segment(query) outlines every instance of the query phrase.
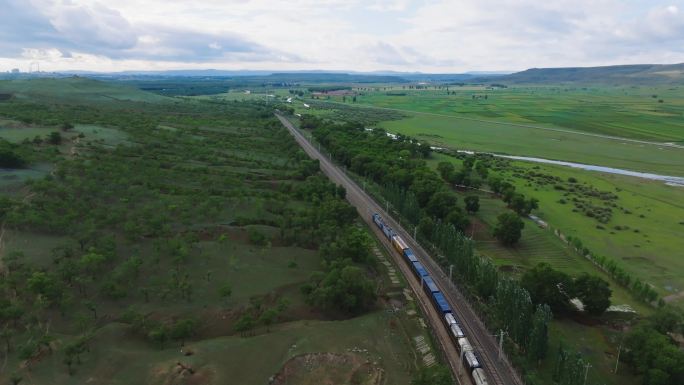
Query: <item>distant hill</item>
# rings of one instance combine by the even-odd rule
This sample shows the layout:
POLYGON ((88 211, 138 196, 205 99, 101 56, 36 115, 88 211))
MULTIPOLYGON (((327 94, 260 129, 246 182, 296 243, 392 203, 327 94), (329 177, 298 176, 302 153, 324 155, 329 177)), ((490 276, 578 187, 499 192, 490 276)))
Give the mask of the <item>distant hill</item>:
POLYGON ((508 75, 494 77, 490 76, 479 77, 472 80, 478 82, 491 82, 515 84, 542 84, 547 83, 551 84, 566 83, 591 84, 684 84, 684 63, 662 65, 658 64, 626 65, 591 67, 547 68, 534 68, 508 75))

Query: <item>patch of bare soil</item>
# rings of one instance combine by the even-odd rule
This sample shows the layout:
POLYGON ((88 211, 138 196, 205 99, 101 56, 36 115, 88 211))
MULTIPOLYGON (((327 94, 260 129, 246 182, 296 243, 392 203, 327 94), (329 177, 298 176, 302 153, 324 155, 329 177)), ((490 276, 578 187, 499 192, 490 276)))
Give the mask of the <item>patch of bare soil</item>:
POLYGON ((286 362, 280 371, 271 378, 270 385, 380 385, 385 383, 384 370, 374 363, 367 360, 362 356, 354 354, 320 353, 311 353, 297 356, 286 362))
POLYGON ((213 370, 208 367, 204 367, 196 368, 191 364, 181 361, 176 361, 172 362, 168 362, 164 364, 156 366, 152 371, 153 383, 167 385, 202 385, 211 384, 215 375, 213 370))

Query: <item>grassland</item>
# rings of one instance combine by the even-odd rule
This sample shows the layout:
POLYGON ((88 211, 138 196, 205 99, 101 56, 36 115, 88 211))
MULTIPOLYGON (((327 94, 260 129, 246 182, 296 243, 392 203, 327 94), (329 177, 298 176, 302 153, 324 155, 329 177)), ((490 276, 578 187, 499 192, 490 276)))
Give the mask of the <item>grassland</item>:
MULTIPOLYGON (((408 384, 412 373, 420 364, 410 338, 427 334, 414 316, 384 311, 390 304, 416 310, 388 280, 384 266, 366 269, 380 298, 367 313, 356 316, 324 311, 308 302, 300 288, 325 267, 319 246, 339 225, 326 219, 320 205, 346 210, 341 197, 329 194, 330 186, 263 104, 194 99, 174 99, 82 79, 0 82, 0 91, 13 93, 13 99, 0 103, 0 136, 45 162, 29 164, 26 169, 4 170, 0 186, 3 200, 0 275, 0 307, 14 306, 22 311, 13 322, 0 319, 3 342, 1 382, 10 382, 10 375, 20 375, 22 384, 65 384, 93 382, 107 384, 180 384, 265 383, 294 357, 309 353, 338 353, 340 359, 322 363, 332 373, 353 369, 345 364, 354 361, 393 384, 408 384), (272 323, 237 330, 241 320, 278 309, 272 323), (192 320, 193 329, 181 339, 165 334, 183 320, 192 320), (54 131, 61 132, 61 144, 31 140, 54 131), (85 343, 87 347, 74 358, 69 352, 85 343), (10 290, 9 278, 20 277, 17 288, 10 290), (62 132, 62 122, 72 122, 75 128, 62 132), (71 273, 89 275, 77 279, 71 273)), ((310 383, 329 381, 325 370, 313 379, 303 367, 291 375, 310 383)))
MULTIPOLYGON (((256 336, 248 338, 226 336, 199 340, 189 343, 184 347, 175 346, 161 350, 132 338, 126 324, 112 323, 99 329, 93 341, 92 351, 83 358, 82 368, 70 377, 63 368, 58 356, 48 357, 26 377, 25 384, 70 384, 91 382, 101 384, 182 384, 191 379, 207 383, 265 384, 290 359, 302 354, 323 352, 340 353, 347 356, 357 356, 364 361, 371 360, 384 370, 387 383, 398 384, 407 384, 406 370, 415 363, 410 351, 405 349, 406 337, 386 312, 376 312, 361 317, 343 321, 299 321, 278 325, 267 332, 261 329, 256 336), (187 377, 179 373, 178 362, 195 369, 195 374, 187 377), (363 350, 359 353, 350 353, 351 349, 363 350), (185 352, 193 352, 189 357, 185 352)), ((328 369, 332 371, 336 365, 330 362, 328 369)), ((9 367, 15 366, 16 362, 8 362, 9 367)))
MULTIPOLYGON (((679 202, 682 193, 681 188, 653 181, 645 181, 630 177, 586 171, 559 166, 534 164, 526 162, 510 161, 510 168, 501 169, 497 173, 515 185, 517 190, 540 201, 540 208, 534 213, 566 235, 579 238, 591 251, 617 259, 621 266, 633 275, 652 285, 664 296, 684 290, 682 255, 684 244, 680 235, 684 208, 679 202), (605 223, 576 210, 568 190, 573 185, 567 181, 572 178, 576 179, 577 183, 592 187, 599 191, 609 192, 617 196, 609 222, 605 223), (560 178, 560 182, 549 184, 537 183, 525 177, 530 171, 560 178)), ((489 216, 491 225, 497 213, 504 209, 504 204, 484 196, 486 204, 482 206, 482 216, 489 216)), ((540 229, 530 221, 520 246, 523 250, 528 238, 541 246, 544 242, 537 243, 538 234, 544 233, 555 239, 550 231, 540 229)), ((571 272, 577 267, 576 262, 566 263, 543 250, 541 254, 550 260, 558 260, 557 266, 571 272)), ((460 166, 461 162, 453 157, 437 154, 434 162, 448 160, 460 166)), ((523 260, 539 252, 519 251, 516 260, 523 260)), ((600 200, 594 199, 591 204, 597 206, 605 206, 600 200)), ((493 246, 492 251, 494 258, 499 247, 493 246)), ((586 264, 592 270, 596 270, 592 265, 586 264)), ((566 248, 562 241, 555 241, 566 248)), ((484 243, 483 247, 486 251, 489 247, 484 243)))
POLYGON ((630 138, 668 142, 684 142, 684 125, 681 120, 684 109, 684 101, 680 87, 612 87, 608 86, 587 88, 556 86, 518 86, 506 88, 481 88, 450 86, 448 96, 445 88, 422 90, 401 90, 407 96, 393 96, 384 91, 365 91, 356 99, 360 103, 380 107, 485 119, 494 121, 562 128, 578 131, 630 138))
MULTIPOLYGON (((684 175, 684 150, 662 144, 682 142, 684 128, 681 123, 684 101, 676 89, 640 87, 628 88, 606 87, 588 89, 548 87, 512 87, 507 89, 480 87, 451 87, 449 96, 444 88, 437 90, 410 90, 394 86, 360 89, 356 105, 400 111, 407 115, 406 119, 384 122, 380 126, 388 130, 424 139, 439 146, 468 150, 503 153, 593 164, 668 175, 684 175), (391 96, 392 92, 405 96, 391 96), (626 139, 606 138, 610 136, 626 139)), ((330 102, 342 103, 341 97, 331 97, 330 102)), ((301 113, 307 110, 298 106, 301 113)))

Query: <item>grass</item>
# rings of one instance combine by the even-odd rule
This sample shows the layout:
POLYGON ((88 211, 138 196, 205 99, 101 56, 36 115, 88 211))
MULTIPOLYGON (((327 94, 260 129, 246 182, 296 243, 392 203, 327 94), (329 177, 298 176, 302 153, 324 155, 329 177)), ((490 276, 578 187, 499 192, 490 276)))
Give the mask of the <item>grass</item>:
MULTIPOLYGON (((536 197, 540 200, 540 208, 536 214, 567 235, 580 238, 589 249, 599 254, 610 256, 618 261, 630 273, 653 285, 664 295, 674 291, 684 290, 684 240, 681 236, 684 226, 680 224, 684 219, 684 204, 680 204, 683 191, 681 187, 668 186, 662 183, 609 174, 584 171, 556 166, 544 165, 534 170, 557 176, 564 180, 574 176, 579 182, 594 186, 600 190, 614 192, 618 197, 617 204, 620 208, 614 208, 611 220, 603 225, 604 229, 597 229, 597 221, 582 214, 572 211, 574 205, 559 203, 565 193, 550 186, 528 185, 526 180, 511 177, 518 189, 525 194, 536 197)), ((523 162, 514 162, 517 166, 529 170, 536 166, 523 162)))
POLYGON ((37 136, 44 138, 52 132, 58 130, 50 127, 18 126, 16 125, 9 125, 5 122, 0 122, 0 137, 12 143, 19 143, 26 139, 33 140, 37 136))
POLYGON ((425 140, 434 145, 462 150, 470 150, 484 152, 492 152, 578 162, 667 175, 684 176, 684 149, 602 138, 570 133, 542 130, 528 127, 512 126, 489 122, 480 122, 464 120, 455 117, 414 114, 407 119, 384 122, 379 125, 391 132, 396 132, 425 140))
POLYGON ((680 87, 646 87, 578 87, 556 86, 518 86, 506 88, 472 87, 460 87, 450 86, 449 91, 453 94, 447 95, 446 89, 412 90, 401 90, 407 96, 390 96, 384 91, 362 91, 362 95, 357 98, 357 102, 370 105, 414 111, 438 113, 507 122, 564 128, 586 132, 646 140, 684 142, 684 125, 680 119, 684 110, 684 101, 680 87))
POLYGON ((113 323, 99 330, 94 341, 92 351, 83 356, 83 364, 77 367, 75 376, 69 376, 58 352, 45 358, 39 367, 26 374, 22 384, 68 384, 89 382, 108 385, 123 384, 158 384, 185 383, 177 372, 177 362, 193 367, 196 372, 192 379, 203 379, 205 383, 265 384, 278 371, 287 360, 299 354, 324 351, 346 354, 353 348, 367 349, 368 353, 357 353, 373 362, 377 362, 384 368, 388 383, 401 385, 409 383, 408 369, 413 365, 412 353, 406 346, 405 338, 392 322, 393 318, 382 310, 360 317, 343 321, 300 321, 274 326, 269 334, 261 328, 256 336, 244 338, 238 336, 213 338, 189 343, 182 349, 176 344, 169 344, 164 350, 131 337, 126 325, 113 323), (182 351, 193 351, 193 356, 185 356, 182 351))
POLYGON ((684 149, 659 144, 666 142, 684 143, 684 125, 681 118, 684 111, 684 100, 677 88, 651 87, 609 87, 587 88, 535 87, 513 87, 506 89, 489 89, 485 87, 449 87, 457 95, 447 95, 445 90, 405 90, 395 86, 359 91, 358 103, 341 103, 341 97, 331 97, 330 101, 340 105, 401 110, 410 116, 406 119, 384 122, 379 125, 389 131, 414 136, 440 146, 469 150, 555 159, 670 175, 684 175, 684 149), (388 96, 388 90, 400 91, 407 96, 388 96), (611 139, 595 135, 604 135, 625 138, 629 140, 611 139), (630 140, 652 141, 656 144, 636 142, 630 140))
POLYGON ((604 326, 598 326, 589 327, 570 320, 555 320, 551 322, 548 359, 542 365, 543 372, 549 375, 553 372, 556 361, 559 344, 581 353, 586 361, 590 362, 592 366, 588 372, 587 383, 592 384, 619 385, 634 385, 641 384, 640 379, 632 374, 628 368, 623 364, 618 367, 618 374, 614 373, 617 356, 617 350, 621 341, 622 335, 614 330, 604 326))
POLYGON ((81 133, 85 136, 83 140, 87 142, 95 142, 109 146, 116 146, 120 144, 130 144, 128 135, 121 130, 115 128, 111 128, 94 125, 79 124, 74 126, 73 132, 81 133))
POLYGON ((91 104, 127 101, 132 102, 161 103, 174 100, 154 93, 146 92, 125 85, 103 82, 75 76, 70 78, 50 78, 10 80, 0 82, 0 93, 12 93, 16 99, 25 100, 39 100, 48 101, 57 100, 61 102, 86 101, 91 104))

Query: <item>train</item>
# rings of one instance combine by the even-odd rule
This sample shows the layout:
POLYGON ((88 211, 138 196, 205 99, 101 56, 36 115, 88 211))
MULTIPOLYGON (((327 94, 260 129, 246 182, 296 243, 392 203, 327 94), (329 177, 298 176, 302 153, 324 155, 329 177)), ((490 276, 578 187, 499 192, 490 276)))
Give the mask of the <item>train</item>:
POLYGON ((388 225, 378 213, 372 213, 372 222, 378 227, 407 265, 420 283, 423 290, 430 299, 433 307, 441 315, 443 323, 453 343, 460 355, 464 367, 475 385, 488 385, 483 365, 476 350, 471 345, 467 335, 461 325, 458 316, 449 304, 441 290, 412 250, 408 246, 404 240, 388 225))

